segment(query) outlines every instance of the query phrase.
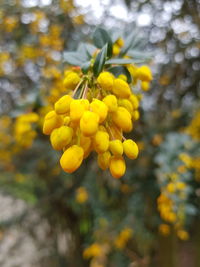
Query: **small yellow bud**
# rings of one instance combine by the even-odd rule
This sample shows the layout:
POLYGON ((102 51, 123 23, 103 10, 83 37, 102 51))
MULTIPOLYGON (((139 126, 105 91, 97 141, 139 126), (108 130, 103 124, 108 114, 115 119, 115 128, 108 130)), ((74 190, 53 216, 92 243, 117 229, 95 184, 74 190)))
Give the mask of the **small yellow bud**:
POLYGON ((54 129, 52 133, 51 134, 50 139, 52 146, 55 150, 60 150, 62 149, 71 142, 73 134, 73 129, 67 126, 62 126, 59 128, 54 129))
POLYGON ((132 159, 136 159, 138 155, 139 152, 137 144, 132 140, 130 139, 128 139, 123 142, 123 146, 124 152, 128 158, 132 159))
POLYGON ((144 65, 140 67, 137 69, 137 70, 136 74, 137 78, 141 80, 142 81, 150 82, 153 78, 152 79, 152 74, 150 68, 148 66, 144 65))
POLYGON ((81 133, 80 140, 80 145, 83 149, 84 151, 84 158, 87 158, 89 155, 91 151, 92 147, 92 142, 90 137, 87 137, 82 134, 81 133))
POLYGON ((125 46, 124 45, 124 40, 121 38, 120 38, 116 41, 117 42, 115 43, 121 47, 125 46))
POLYGON ((131 114, 133 110, 133 106, 131 102, 132 101, 130 101, 127 99, 119 99, 118 101, 118 105, 123 107, 127 109, 129 112, 131 114))
POLYGON ((70 117, 71 121, 79 121, 83 114, 89 107, 89 101, 85 99, 84 100, 80 99, 75 99, 77 100, 72 100, 71 104, 70 105, 70 117))
POLYGON ((98 76, 97 81, 99 83, 102 88, 102 89, 106 90, 111 91, 113 87, 113 84, 114 78, 112 74, 108 72, 103 72, 98 76))
POLYGON ((105 103, 108 108, 109 113, 110 112, 114 112, 116 111, 118 106, 117 101, 117 100, 116 96, 112 95, 107 95, 104 99, 103 97, 103 102, 105 103))
POLYGON ((175 213, 173 212, 169 212, 169 215, 168 213, 166 219, 167 221, 172 223, 176 221, 177 217, 175 213))
POLYGON ((59 114, 64 114, 68 112, 69 112, 70 107, 70 103, 71 103, 73 99, 72 98, 70 95, 65 95, 59 99, 55 104, 54 106, 55 108, 56 113, 59 114))
POLYGON ((150 87, 150 86, 149 82, 143 81, 142 80, 141 87, 143 91, 148 91, 150 87))
POLYGON ((109 151, 106 151, 106 152, 99 154, 98 155, 98 163, 99 167, 103 170, 106 170, 109 166, 111 155, 109 151))
POLYGON ((169 193, 174 193, 176 191, 176 187, 174 183, 172 182, 170 182, 167 186, 166 188, 169 193))
POLYGON ((58 128, 63 124, 63 120, 61 116, 57 115, 55 111, 51 111, 49 112, 48 112, 44 119, 43 129, 43 133, 47 135, 50 135, 52 131, 56 128, 58 128))
POLYGON ((134 121, 138 120, 140 116, 140 114, 138 110, 134 110, 132 113, 132 117, 134 121))
POLYGON ((97 99, 94 99, 90 105, 90 107, 91 111, 92 111, 97 114, 99 115, 99 121, 100 123, 104 121, 106 119, 108 111, 108 108, 105 103, 97 99))
POLYGON ((127 68, 133 78, 136 78, 137 69, 139 69, 135 66, 130 64, 127 66, 127 68))
POLYGON ((60 160, 61 167, 62 167, 65 172, 70 173, 71 173, 78 169, 81 164, 83 159, 84 151, 82 147, 76 145, 72 145, 74 146, 69 147, 63 154, 60 160))
POLYGON ((123 81, 127 82, 127 76, 123 74, 121 74, 117 77, 120 79, 125 80, 123 81))
POLYGON ((131 116, 129 112, 128 112, 126 108, 122 107, 118 107, 117 111, 112 114, 112 118, 114 123, 125 132, 129 132, 132 130, 133 124, 132 126, 131 116))
POLYGON ((113 55, 115 56, 119 54, 120 52, 120 46, 118 44, 114 44, 113 47, 113 55))
POLYGON ((83 187, 79 187, 76 191, 76 201, 81 204, 85 203, 88 199, 88 194, 85 188, 83 187))
POLYGON ((124 81, 118 78, 114 80, 113 86, 113 90, 112 90, 114 94, 118 97, 123 98, 128 98, 131 94, 131 90, 127 82, 124 81))
POLYGON ((109 166, 111 174, 114 178, 119 178, 123 176, 126 170, 126 167, 125 162, 123 158, 124 157, 116 156, 112 156, 110 159, 110 164, 109 166))
POLYGON ((98 114, 95 113, 90 111, 85 111, 80 121, 80 129, 82 133, 86 136, 91 136, 95 134, 97 132, 98 128, 99 118, 98 114))
POLYGON ((162 224, 159 226, 159 230, 160 234, 165 235, 163 236, 168 236, 170 233, 170 226, 166 224, 162 224))
POLYGON ((129 101, 132 103, 133 109, 138 109, 139 105, 139 102, 137 97, 133 94, 131 94, 130 98, 129 96, 129 101))
POLYGON ((76 85, 79 83, 80 79, 79 75, 78 74, 74 72, 70 72, 66 77, 63 82, 64 86, 68 89, 71 90, 75 89, 76 85))
POLYGON ((186 187, 186 183, 182 182, 177 182, 176 184, 176 188, 179 190, 184 190, 186 187))
POLYGON ((184 230, 179 230, 177 231, 177 235, 181 240, 185 241, 189 239, 189 235, 188 232, 187 232, 184 230))
POLYGON ((121 141, 119 140, 113 140, 111 141, 110 141, 109 145, 109 149, 113 155, 117 156, 121 156, 123 153, 123 146, 121 141))
POLYGON ((95 135, 93 140, 93 144, 94 148, 97 153, 102 153, 108 150, 109 144, 109 136, 107 132, 101 131, 97 131, 95 135))

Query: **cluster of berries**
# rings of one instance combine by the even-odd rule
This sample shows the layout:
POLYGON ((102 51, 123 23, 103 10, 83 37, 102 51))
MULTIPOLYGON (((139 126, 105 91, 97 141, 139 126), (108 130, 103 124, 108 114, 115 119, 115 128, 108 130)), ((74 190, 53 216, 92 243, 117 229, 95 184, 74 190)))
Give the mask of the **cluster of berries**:
MULTIPOLYGON (((60 160, 60 164, 64 171, 71 173, 78 169, 84 159, 94 150, 98 155, 98 164, 101 169, 105 170, 109 167, 112 177, 119 178, 125 174, 126 166, 123 156, 124 153, 128 158, 133 159, 137 158, 138 154, 138 145, 131 139, 126 140, 122 132, 129 133, 133 128, 133 122, 139 118, 138 106, 139 108, 139 98, 133 94, 129 85, 126 80, 126 75, 121 75, 116 78, 109 72, 103 72, 96 78, 92 75, 83 75, 80 70, 72 71, 67 70, 64 76, 64 84, 68 93, 62 97, 54 104, 54 110, 50 111, 45 117, 43 128, 44 134, 49 135, 52 146, 55 150, 64 150, 60 160)), ((142 74, 148 82, 151 78, 150 69, 143 68, 147 72, 142 74)))

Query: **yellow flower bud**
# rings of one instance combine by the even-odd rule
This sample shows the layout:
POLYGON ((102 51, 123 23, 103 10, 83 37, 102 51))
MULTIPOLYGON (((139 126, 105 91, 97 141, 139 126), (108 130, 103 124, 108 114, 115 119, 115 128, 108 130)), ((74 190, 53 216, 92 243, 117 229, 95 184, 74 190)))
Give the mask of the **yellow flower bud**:
POLYGON ((108 108, 105 103, 97 99, 94 99, 90 105, 90 107, 91 111, 92 111, 97 114, 99 115, 99 121, 100 123, 104 121, 106 119, 108 111, 108 108))
POLYGON ((182 182, 177 182, 176 184, 176 188, 179 190, 184 190, 186 187, 186 183, 182 182))
POLYGON ((62 126, 59 128, 54 129, 52 133, 51 134, 50 139, 52 146, 55 150, 60 150, 62 149, 71 142, 73 134, 73 129, 67 126, 62 126))
POLYGON ((85 99, 84 100, 80 99, 75 99, 77 100, 72 100, 71 104, 70 105, 70 117, 71 121, 79 121, 85 111, 88 109, 89 105, 89 101, 85 99))
POLYGON ((113 86, 113 90, 112 90, 114 94, 118 97, 123 98, 128 98, 131 94, 131 90, 127 82, 124 81, 118 78, 114 80, 113 86))
POLYGON ((188 232, 187 232, 184 230, 179 230, 177 231, 177 235, 181 240, 185 241, 189 239, 189 235, 188 232))
POLYGON ((65 95, 59 99, 55 104, 54 107, 57 114, 64 114, 68 112, 69 112, 70 107, 70 103, 71 103, 73 99, 72 98, 70 95, 65 95))
POLYGON ((44 119, 43 129, 43 133, 47 135, 50 135, 52 131, 56 128, 58 128, 63 124, 63 120, 61 116, 57 115, 55 111, 51 111, 49 112, 48 112, 44 119))
POLYGON ((115 56, 119 54, 120 52, 120 46, 118 44, 114 44, 113 47, 113 55, 115 56))
POLYGON ((129 132, 132 130, 133 124, 132 126, 131 116, 129 112, 128 112, 126 108, 122 107, 118 107, 117 111, 112 114, 112 118, 114 123, 125 132, 129 132))
POLYGON ((129 101, 132 103, 133 109, 138 109, 139 105, 139 102, 137 97, 133 94, 131 94, 130 98, 129 96, 129 101))
POLYGON ((132 113, 132 117, 134 121, 138 120, 140 116, 140 115, 138 110, 134 110, 132 113))
POLYGON ((61 167, 62 167, 65 172, 70 173, 71 173, 78 169, 82 162, 83 158, 84 152, 83 148, 77 145, 72 145, 74 146, 69 147, 63 154, 60 160, 61 167))
POLYGON ((170 226, 166 224, 161 224, 159 227, 159 231, 162 235, 167 236, 170 234, 170 226))
POLYGON ((86 136, 91 136, 95 134, 97 132, 98 128, 99 118, 98 114, 95 113, 90 111, 85 111, 80 121, 80 129, 82 133, 86 136))
POLYGON ((127 76, 123 74, 121 74, 117 77, 120 79, 125 80, 123 81, 127 82, 127 76))
POLYGON ((74 72, 70 72, 65 78, 63 82, 64 86, 68 89, 71 90, 75 89, 75 88, 80 81, 80 78, 78 74, 74 72))
POLYGON ((89 99, 80 99, 82 105, 84 106, 85 110, 89 110, 90 104, 88 100, 89 99))
POLYGON ((123 146, 121 141, 119 140, 114 140, 110 141, 109 145, 109 149, 112 153, 113 155, 117 156, 121 156, 123 153, 123 146))
POLYGON ((116 111, 118 106, 117 101, 117 100, 116 96, 112 95, 107 95, 107 96, 103 98, 103 102, 105 103, 108 108, 109 113, 110 112, 114 112, 116 111))
POLYGON ((35 112, 32 112, 24 114, 19 117, 18 117, 21 121, 26 122, 33 123, 38 121, 39 119, 39 118, 38 114, 34 113, 35 112))
POLYGON ((176 187, 174 183, 172 182, 170 182, 167 186, 166 188, 169 193, 174 193, 176 191, 176 187))
POLYGON ((128 67, 127 68, 133 78, 136 78, 137 69, 139 69, 135 66, 130 64, 126 66, 128 67))
POLYGON ((153 78, 152 79, 152 74, 150 68, 148 66, 144 65, 140 67, 137 69, 137 70, 136 74, 137 78, 143 81, 150 82, 153 78))
POLYGON ((93 144, 94 148, 97 153, 102 153, 108 150, 109 144, 109 136, 107 132, 101 131, 97 131, 95 135, 93 140, 93 144))
POLYGON ((148 91, 150 87, 150 86, 149 82, 143 81, 142 80, 141 87, 143 91, 148 91))
POLYGON ((111 155, 109 151, 106 151, 106 152, 99 154, 98 155, 98 163, 99 167, 103 170, 106 170, 109 166, 111 155))
POLYGON ((114 178, 119 178, 123 176, 126 170, 126 167, 125 162, 123 158, 124 157, 116 156, 112 156, 110 159, 110 164, 109 166, 111 174, 114 178))
POLYGON ((121 38, 119 38, 116 42, 117 45, 121 47, 125 46, 124 45, 124 40, 121 38))
POLYGON ((88 155, 89 156, 90 153, 92 148, 92 142, 90 137, 87 137, 82 134, 81 133, 80 140, 80 146, 83 148, 84 152, 84 157, 85 159, 88 155))
POLYGON ((123 107, 127 109, 129 112, 131 114, 133 110, 133 106, 131 102, 127 99, 119 99, 118 101, 118 105, 123 107))
POLYGON ((106 90, 111 91, 113 87, 113 84, 114 78, 112 74, 108 72, 103 72, 98 76, 97 81, 99 83, 102 88, 102 89, 106 90))
POLYGON ((132 159, 136 159, 138 155, 139 152, 137 144, 132 140, 130 139, 128 139, 123 142, 123 146, 124 152, 128 158, 132 159))
POLYGON ((85 188, 83 187, 79 187, 76 191, 76 201, 81 204, 85 203, 88 199, 88 194, 85 188))

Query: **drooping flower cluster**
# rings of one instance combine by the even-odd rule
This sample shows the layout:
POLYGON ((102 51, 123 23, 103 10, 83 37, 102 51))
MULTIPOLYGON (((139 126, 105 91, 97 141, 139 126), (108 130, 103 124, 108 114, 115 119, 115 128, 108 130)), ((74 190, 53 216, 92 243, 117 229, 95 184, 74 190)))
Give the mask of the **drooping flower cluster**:
MULTIPOLYGON (((138 145, 131 139, 126 140, 123 134, 132 131, 134 122, 139 118, 139 114, 138 110, 139 104, 139 98, 131 90, 131 88, 125 79, 124 74, 116 78, 114 75, 106 71, 101 73, 96 79, 91 75, 83 75, 79 68, 75 71, 65 71, 63 83, 66 88, 67 94, 62 96, 54 105, 54 110, 48 112, 44 120, 43 131, 45 135, 50 135, 50 140, 52 145, 55 150, 62 150, 64 151, 60 160, 60 164, 64 171, 71 173, 78 169, 84 159, 94 150, 98 155, 98 166, 105 171, 108 167, 113 177, 118 178, 124 175, 126 168, 125 162, 123 156, 124 153, 128 158, 133 159, 137 158, 138 154, 138 145)), ((148 82, 152 79, 150 69, 145 66, 137 68, 138 78, 148 82)))

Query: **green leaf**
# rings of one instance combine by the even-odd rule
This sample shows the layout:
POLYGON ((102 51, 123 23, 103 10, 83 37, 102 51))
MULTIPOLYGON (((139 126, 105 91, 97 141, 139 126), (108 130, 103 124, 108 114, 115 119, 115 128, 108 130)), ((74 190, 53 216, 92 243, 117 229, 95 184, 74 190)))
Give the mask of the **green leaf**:
POLYGON ((105 63, 106 65, 113 64, 125 65, 126 64, 141 63, 142 63, 146 60, 140 59, 133 59, 117 58, 112 58, 114 59, 107 60, 105 63))
POLYGON ((93 56, 94 52, 96 51, 96 47, 93 45, 88 43, 86 44, 85 44, 87 51, 90 57, 93 56))
POLYGON ((115 43, 121 36, 122 38, 122 31, 118 30, 120 29, 115 29, 111 34, 111 38, 113 43, 115 43))
POLYGON ((120 55, 122 56, 126 54, 128 50, 132 47, 135 37, 136 39, 137 32, 135 31, 133 31, 128 37, 125 41, 125 43, 121 50, 120 55))
POLYGON ((101 28, 96 28, 96 29, 93 35, 93 41, 96 47, 101 48, 106 44, 108 44, 107 53, 108 57, 111 57, 112 55, 112 41, 110 36, 107 31, 101 28))
POLYGON ((85 62, 85 63, 81 65, 81 69, 84 74, 88 74, 87 73, 90 67, 91 63, 92 62, 89 61, 85 62))
POLYGON ((93 67, 94 75, 97 77, 102 70, 104 66, 106 60, 107 50, 108 45, 106 44, 101 50, 96 57, 93 67))
POLYGON ((146 52, 139 50, 133 49, 129 51, 128 50, 128 55, 133 58, 135 59, 139 59, 150 60, 152 58, 152 54, 150 53, 144 53, 146 52))
POLYGON ((78 47, 77 52, 82 55, 82 59, 84 59, 84 61, 88 61, 91 57, 91 55, 89 54, 85 43, 80 43, 78 47))
POLYGON ((77 52, 64 52, 63 59, 64 57, 64 62, 68 63, 68 64, 76 66, 80 66, 85 62, 84 58, 82 58, 81 54, 77 52))
POLYGON ((109 67, 108 71, 114 74, 115 77, 117 77, 121 74, 125 75, 127 78, 127 82, 130 83, 131 83, 132 79, 130 72, 128 71, 126 67, 122 66, 115 66, 110 68, 109 67))

